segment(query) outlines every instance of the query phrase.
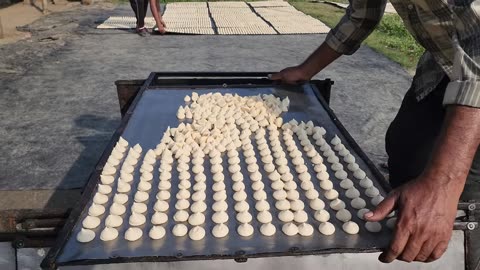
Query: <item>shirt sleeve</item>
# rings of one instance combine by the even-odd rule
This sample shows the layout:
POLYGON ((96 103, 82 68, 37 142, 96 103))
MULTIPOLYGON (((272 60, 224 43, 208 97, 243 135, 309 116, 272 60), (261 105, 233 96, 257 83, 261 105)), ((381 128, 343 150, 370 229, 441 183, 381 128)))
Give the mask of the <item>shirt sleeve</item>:
POLYGON ((331 48, 339 53, 348 55, 352 54, 357 50, 364 39, 372 32, 383 16, 386 4, 386 0, 350 0, 350 4, 341 20, 328 34, 325 41, 331 48))
POLYGON ((453 64, 453 68, 451 81, 447 87, 443 101, 444 105, 461 105, 480 108, 480 33, 464 41, 460 41, 456 49, 453 64))

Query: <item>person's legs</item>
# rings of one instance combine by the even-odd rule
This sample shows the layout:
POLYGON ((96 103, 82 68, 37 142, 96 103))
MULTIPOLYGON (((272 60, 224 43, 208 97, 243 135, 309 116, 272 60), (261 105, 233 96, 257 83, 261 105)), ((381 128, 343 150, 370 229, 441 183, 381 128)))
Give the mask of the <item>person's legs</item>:
POLYGON ((143 28, 145 24, 145 19, 148 6, 148 0, 130 0, 130 4, 135 14, 137 22, 136 26, 137 30, 143 28))

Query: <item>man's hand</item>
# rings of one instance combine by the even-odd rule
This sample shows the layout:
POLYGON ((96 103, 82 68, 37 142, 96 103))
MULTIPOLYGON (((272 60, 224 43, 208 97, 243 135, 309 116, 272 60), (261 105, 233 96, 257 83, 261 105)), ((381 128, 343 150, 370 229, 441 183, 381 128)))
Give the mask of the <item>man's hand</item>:
POLYGON ((286 68, 279 72, 278 73, 272 74, 271 79, 277 81, 288 84, 299 84, 310 80, 312 78, 299 66, 293 66, 295 67, 290 67, 286 68))
POLYGON ((459 197, 458 187, 452 187, 439 183, 445 182, 438 178, 443 175, 424 175, 392 191, 383 202, 380 203, 374 211, 364 214, 367 221, 379 221, 383 219, 392 211, 397 208, 397 223, 392 240, 388 249, 380 255, 379 260, 388 263, 398 259, 408 262, 414 261, 429 262, 439 259, 446 250, 451 236, 457 208, 459 197))

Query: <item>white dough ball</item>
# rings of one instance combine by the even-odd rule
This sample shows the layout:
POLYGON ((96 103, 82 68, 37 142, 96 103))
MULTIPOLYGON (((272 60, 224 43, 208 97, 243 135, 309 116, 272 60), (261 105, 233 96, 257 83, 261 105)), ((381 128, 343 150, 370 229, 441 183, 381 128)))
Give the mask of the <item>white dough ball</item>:
POLYGON ((282 181, 274 181, 273 183, 272 181, 271 188, 276 191, 279 190, 284 190, 282 189, 286 186, 285 185, 282 181))
POLYGON ((147 205, 143 203, 135 203, 137 202, 133 203, 132 207, 131 208, 132 212, 138 213, 141 214, 145 213, 147 210, 147 205))
POLYGON ((373 186, 373 181, 367 177, 363 179, 362 178, 359 183, 361 187, 367 189, 373 186))
POLYGON ((328 190, 324 192, 324 196, 329 200, 334 200, 338 198, 339 196, 339 192, 334 189, 330 189, 332 190, 328 190))
POLYGON ((336 218, 341 221, 344 222, 350 221, 352 217, 351 213, 346 209, 340 209, 336 214, 336 218))
POLYGON ((376 196, 371 199, 371 203, 375 206, 376 206, 382 202, 385 198, 382 196, 380 195, 378 195, 376 196))
POLYGON ((99 226, 101 221, 100 220, 98 217, 91 216, 87 216, 82 222, 82 224, 83 228, 88 229, 93 229, 99 226))
POLYGON ((248 203, 245 201, 241 201, 237 202, 234 206, 235 211, 238 212, 243 212, 248 211, 250 207, 248 203))
POLYGON ((130 227, 125 233, 125 239, 129 241, 135 241, 141 238, 143 234, 143 232, 140 228, 134 227, 130 227))
POLYGON ((294 190, 290 190, 288 191, 287 192, 287 199, 291 200, 289 201, 294 201, 299 200, 300 196, 300 193, 298 191, 294 190))
POLYGON ((335 227, 332 223, 328 222, 324 222, 319 225, 319 230, 322 234, 327 236, 331 235, 335 233, 335 227))
POLYGON ((355 198, 360 197, 360 191, 358 190, 354 187, 353 187, 349 189, 345 192, 345 196, 350 199, 354 199, 355 198))
POLYGON ((314 216, 314 218, 318 221, 323 222, 327 222, 330 218, 330 216, 329 212, 323 209, 317 211, 315 211, 314 216))
POLYGON ((240 236, 247 237, 252 235, 254 231, 254 230, 253 226, 247 223, 245 223, 238 226, 237 231, 240 236))
POLYGON ((343 180, 347 178, 348 176, 347 172, 343 171, 345 170, 342 170, 335 172, 335 177, 338 179, 343 180))
POLYGON ((305 196, 309 199, 312 200, 316 198, 318 198, 319 194, 315 189, 311 189, 305 192, 305 196))
POLYGON ((172 231, 173 235, 179 237, 185 236, 187 234, 188 230, 187 226, 183 224, 177 224, 173 227, 172 231))
POLYGON ((100 235, 100 239, 103 241, 109 241, 113 240, 117 238, 119 233, 118 232, 117 228, 105 227, 102 231, 100 235))
POLYGON ((275 234, 276 230, 275 226, 271 223, 265 223, 261 225, 260 230, 261 234, 265 236, 271 236, 275 234))
POLYGON ((345 179, 340 182, 340 186, 344 189, 350 189, 354 187, 354 182, 347 178, 345 179))
POLYGON ((298 226, 293 223, 290 222, 283 225, 282 228, 283 233, 287 235, 288 236, 292 236, 298 234, 298 226))
POLYGON ((245 211, 246 212, 241 212, 236 214, 236 218, 238 222, 243 223, 247 223, 251 222, 253 218, 251 214, 249 212, 245 211))
POLYGON ((316 176, 318 180, 322 181, 326 181, 329 180, 329 174, 325 171, 321 171, 319 172, 318 172, 316 176))
POLYGON ((189 213, 187 211, 183 210, 178 210, 173 217, 174 221, 179 222, 183 222, 187 221, 189 217, 189 213))
POLYGON ((338 199, 332 200, 330 204, 330 208, 331 208, 337 211, 341 209, 344 209, 346 205, 345 204, 343 201, 337 198, 338 199))
POLYGON ((358 234, 359 230, 359 225, 352 221, 348 221, 342 225, 343 230, 348 234, 358 234))
POLYGON ((351 206, 356 209, 361 209, 365 207, 366 205, 366 201, 359 197, 356 198, 354 198, 351 202, 351 206))
POLYGON ((260 212, 264 211, 268 211, 270 208, 270 206, 268 202, 264 200, 259 200, 261 201, 256 202, 255 207, 256 210, 260 212))
POLYGON ((221 223, 223 224, 218 224, 213 227, 212 232, 213 236, 217 238, 221 238, 226 236, 229 232, 229 231, 228 227, 225 224, 221 223))
POLYGON ((298 233, 303 236, 311 236, 313 234, 314 230, 313 226, 307 223, 303 223, 299 225, 298 226, 298 233))
POLYGON ((95 232, 91 230, 82 228, 77 235, 76 238, 78 242, 83 243, 91 242, 95 237, 95 232))
POLYGON ((152 215, 151 222, 153 224, 158 225, 166 223, 168 220, 168 215, 166 213, 160 212, 156 212, 152 215))
POLYGON ((282 222, 290 222, 294 220, 294 213, 289 210, 284 210, 279 212, 278 217, 282 222))
POLYGON ((367 196, 372 198, 378 196, 379 194, 379 190, 375 187, 373 186, 365 190, 365 193, 367 196))
POLYGON ((212 210, 216 212, 226 211, 228 209, 228 205, 225 200, 219 200, 221 201, 216 201, 212 206, 212 210))
POLYGON ((382 225, 378 222, 366 222, 365 225, 365 229, 366 227, 367 231, 375 233, 380 232, 382 229, 382 225))
POLYGON ((324 190, 326 191, 334 189, 333 188, 333 182, 329 180, 322 180, 324 181, 320 181, 320 187, 324 190))
POLYGON ((122 225, 123 223, 123 219, 122 217, 110 214, 111 215, 108 215, 105 221, 105 226, 110 227, 118 227, 122 225))
POLYGON ((194 226, 189 232, 189 236, 192 240, 196 241, 200 240, 204 238, 206 233, 204 228, 199 226, 194 226))
POLYGON ((126 207, 124 205, 116 203, 113 203, 110 208, 110 214, 111 214, 119 216, 123 215, 126 211, 126 207))
POLYGON ((265 224, 268 223, 272 222, 272 218, 273 220, 272 214, 268 211, 260 211, 257 215, 257 220, 260 222, 265 224))
POLYGON ((308 217, 307 213, 303 210, 300 210, 294 213, 294 221, 298 223, 303 223, 307 222, 308 218, 308 217))
POLYGON ((392 230, 395 228, 397 222, 397 218, 395 217, 388 219, 386 223, 387 227, 392 230))
POLYGON ((93 216, 99 216, 105 213, 105 207, 102 205, 97 204, 93 203, 92 204, 89 208, 88 213, 88 215, 93 216))
POLYGON ((354 177, 360 180, 365 178, 366 177, 366 173, 363 170, 359 169, 354 172, 354 177))
POLYGON ((165 236, 166 232, 165 228, 162 226, 153 226, 149 232, 149 237, 154 240, 157 240, 163 238, 165 236))
POLYGON ((205 215, 202 213, 193 213, 193 214, 189 216, 188 220, 189 224, 193 226, 197 226, 203 224, 205 221, 205 215))
POLYGON ((324 209, 325 205, 325 204, 320 198, 316 198, 312 200, 311 200, 309 204, 311 209, 316 210, 320 210, 324 209))

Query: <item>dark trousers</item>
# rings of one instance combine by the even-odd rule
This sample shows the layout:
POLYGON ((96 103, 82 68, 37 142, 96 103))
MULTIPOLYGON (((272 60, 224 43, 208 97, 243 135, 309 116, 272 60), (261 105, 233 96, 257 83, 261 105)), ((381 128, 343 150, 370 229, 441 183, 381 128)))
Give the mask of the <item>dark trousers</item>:
MULTIPOLYGON (((388 162, 391 187, 397 187, 408 181, 412 180, 421 174, 430 158, 434 146, 436 141, 439 136, 446 112, 445 108, 441 105, 448 81, 446 77, 437 87, 435 91, 419 102, 415 99, 414 91, 410 89, 405 96, 400 109, 397 115, 387 131, 386 140, 386 148, 389 158, 388 162)), ((478 148, 463 192, 461 198, 464 201, 473 200, 480 201, 480 150, 478 148)), ((480 269, 480 229, 466 232, 466 263, 467 269, 480 269)), ((455 158, 456 157, 452 157, 452 162, 455 158)))
MULTIPOLYGON (((412 88, 408 91, 404 99, 397 115, 391 124, 387 132, 386 139, 386 150, 389 157, 388 162, 391 187, 397 187, 408 181, 413 179, 420 175, 426 166, 436 142, 439 136, 445 116, 446 110, 442 103, 444 94, 449 80, 445 78, 430 95, 419 102, 416 99, 412 88)), ((462 197, 462 200, 480 200, 480 149, 478 149, 472 165, 462 197)), ((452 157, 452 162, 455 158, 456 157, 452 157)))
POLYGON ((144 27, 145 23, 145 19, 148 7, 149 0, 129 0, 130 2, 130 4, 135 14, 137 21, 137 27, 139 28, 144 27))

